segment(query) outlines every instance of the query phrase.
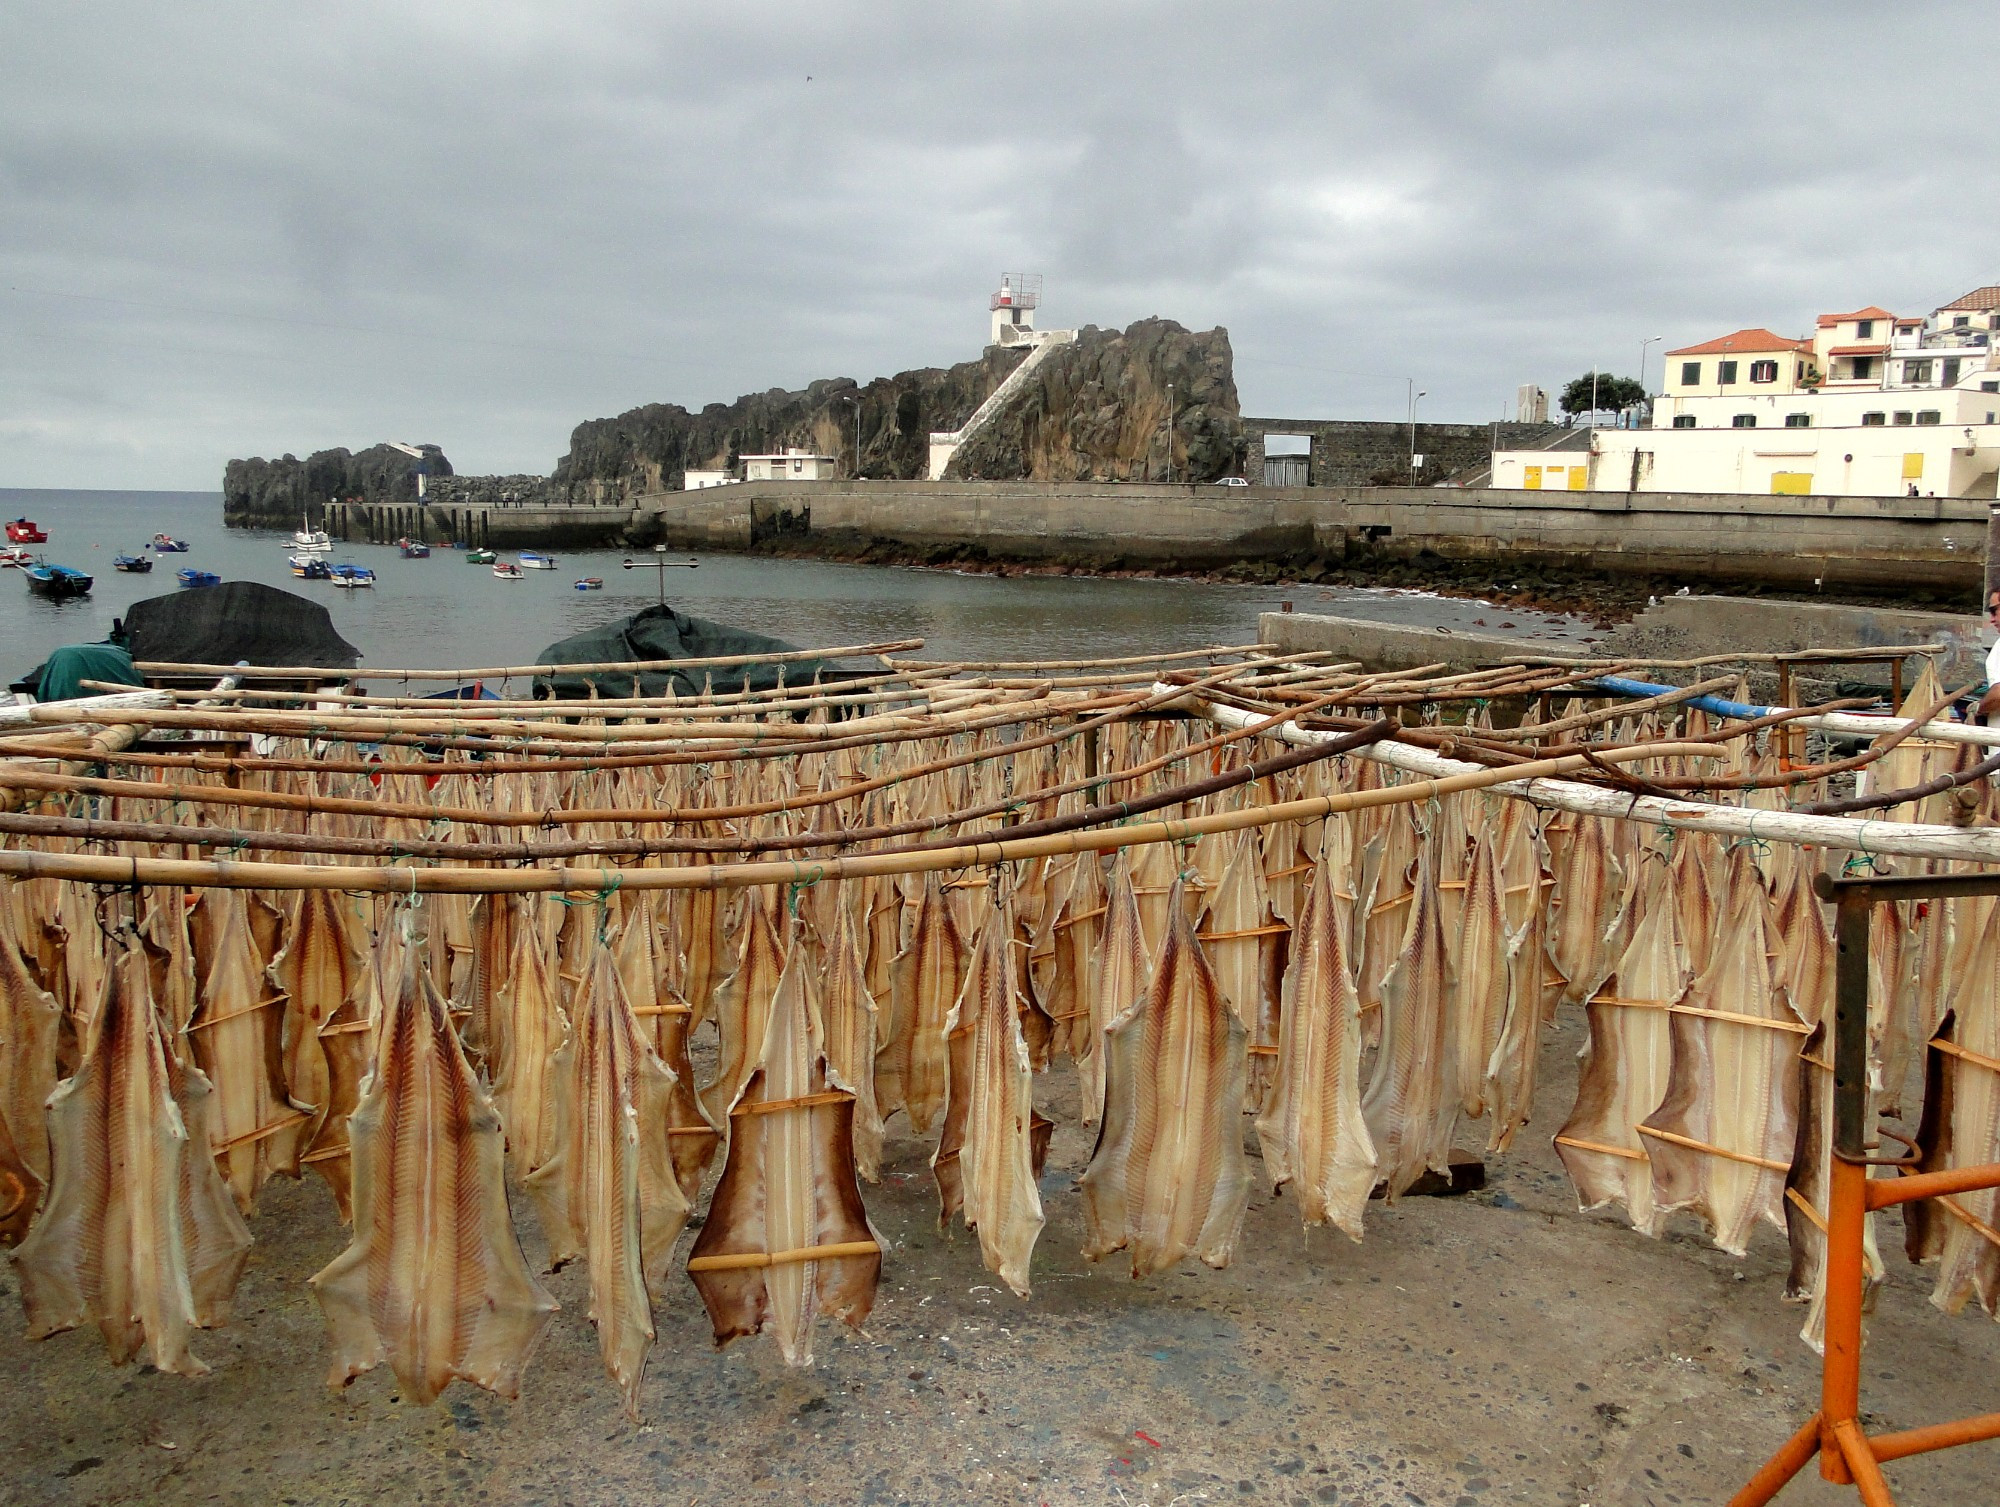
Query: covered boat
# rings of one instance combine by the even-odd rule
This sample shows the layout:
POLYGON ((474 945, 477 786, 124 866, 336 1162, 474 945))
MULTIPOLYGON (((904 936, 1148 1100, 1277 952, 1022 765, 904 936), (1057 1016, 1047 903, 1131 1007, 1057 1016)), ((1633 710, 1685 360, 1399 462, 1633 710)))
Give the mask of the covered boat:
POLYGON ((52 599, 65 599, 87 595, 94 587, 94 576, 63 565, 51 565, 38 561, 24 569, 30 592, 52 599))
POLYGON ((7 540, 14 544, 24 544, 45 543, 48 539, 47 533, 34 522, 23 516, 5 523, 5 532, 7 540))
MULTIPOLYGON (((165 661, 177 663, 289 667, 300 666, 350 671, 359 662, 361 652, 339 635, 325 606, 277 588, 253 582, 231 581, 208 590, 157 596, 134 603, 121 626, 133 658, 140 662, 165 661)), ((198 679, 202 685, 213 684, 213 675, 198 679)))
POLYGON ((176 574, 180 586, 184 588, 194 588, 213 587, 221 584, 221 578, 218 573, 189 567, 180 569, 176 574))
POLYGON ((115 570, 126 573, 150 573, 154 563, 151 558, 143 554, 130 554, 120 553, 114 557, 113 564, 115 570))
POLYGON ((116 642, 102 642, 64 646, 51 651, 47 660, 10 684, 8 690, 29 695, 43 703, 103 694, 99 687, 83 685, 84 680, 141 687, 145 684, 126 649, 116 642))
POLYGON ((376 576, 372 569, 348 563, 341 563, 330 567, 330 578, 335 587, 350 589, 371 588, 376 584, 376 576))
MULTIPOLYGON (((669 605, 657 605, 547 646, 538 657, 538 663, 549 666, 638 662, 796 652, 796 646, 773 637, 681 614, 669 605)), ((564 672, 536 677, 533 686, 534 697, 568 699, 699 694, 711 678, 716 692, 774 689, 782 672, 786 684, 803 684, 824 671, 828 678, 843 678, 848 672, 828 670, 832 660, 805 659, 776 664, 751 661, 714 669, 564 672)))

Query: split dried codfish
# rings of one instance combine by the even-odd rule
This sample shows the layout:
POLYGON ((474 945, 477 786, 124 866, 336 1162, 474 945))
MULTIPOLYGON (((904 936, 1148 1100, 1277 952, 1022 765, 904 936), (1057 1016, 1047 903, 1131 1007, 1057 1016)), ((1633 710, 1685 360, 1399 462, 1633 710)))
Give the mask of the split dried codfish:
POLYGON ((546 938, 531 909, 513 929, 513 950, 505 983, 496 993, 485 1033, 485 1051, 494 1103, 501 1119, 507 1152, 517 1173, 524 1175, 542 1164, 553 1151, 555 1110, 551 1066, 568 1028, 559 1000, 557 984, 549 968, 546 938))
POLYGON ((332 1186, 343 1220, 351 1216, 345 1152, 345 1116, 352 1110, 359 1079, 351 1070, 355 1054, 365 1059, 368 1047, 364 1032, 351 1029, 357 1020, 366 1024, 373 998, 367 951, 354 934, 347 900, 331 891, 303 890, 286 945, 272 965, 272 975, 285 996, 284 1031, 284 1080, 291 1099, 305 1108, 309 1116, 300 1134, 300 1162, 321 1172, 332 1186), (335 1094, 334 1056, 343 1056, 339 1098, 335 1094))
MULTIPOLYGON (((7 1127, 19 1164, 34 1178, 37 1190, 46 1184, 50 1171, 49 1152, 44 1123, 44 1107, 57 1082, 57 1048, 63 1013, 57 997, 40 987, 30 972, 10 930, 0 929, 0 1125, 7 1127)), ((31 1214, 35 1203, 29 1199, 26 1211, 31 1214)))
POLYGON ((1545 901, 1548 892, 1547 847, 1536 825, 1537 811, 1524 801, 1503 800, 1489 827, 1503 884, 1502 901, 1507 928, 1512 939, 1508 975, 1508 1001, 1500 1038, 1488 1066, 1487 1093, 1492 1117, 1489 1150, 1506 1150, 1517 1130, 1528 1122, 1533 1107, 1543 1029, 1557 1002, 1562 984, 1547 956, 1548 913, 1545 901))
POLYGON ((1672 1057, 1665 1099, 1639 1129, 1650 1142, 1654 1204, 1661 1213, 1689 1208, 1707 1220, 1716 1246, 1742 1256, 1757 1219, 1784 1230, 1784 1190, 1796 1144, 1799 1089, 1798 1054, 1806 1028, 1771 972, 1767 915, 1757 892, 1762 884, 1746 849, 1731 853, 1724 891, 1723 923, 1708 964, 1672 1008, 1672 1057))
MULTIPOLYGON (((1066 877, 1062 898, 1049 929, 1053 954, 1046 1007, 1057 1025, 1060 1046, 1078 1066, 1080 1075, 1091 1071, 1084 1061, 1097 1053, 1102 1022, 1092 1019, 1100 972, 1099 943, 1105 924, 1106 892, 1100 859, 1094 852, 1076 855, 1066 877)), ((1086 1108, 1094 1122, 1095 1100, 1086 1094, 1086 1108)), ((1101 1062, 1098 1093, 1101 1099, 1101 1062)))
POLYGON ((1018 970, 1012 956, 1013 909, 1005 903, 992 909, 973 952, 965 984, 946 1024, 951 1050, 948 1095, 939 1145, 931 1163, 941 1196, 941 1224, 962 1209, 967 1226, 978 1232, 984 1262, 1020 1297, 1028 1297, 1031 1253, 1044 1223, 1033 1142, 1032 1073, 1017 1006, 1018 970))
POLYGON ((463 988, 457 997, 467 1013, 462 1039, 472 1060, 491 1074, 492 1066, 489 1056, 494 1035, 493 1016, 500 991, 505 987, 514 953, 515 935, 523 923, 524 898, 516 895, 492 894, 476 898, 469 917, 470 951, 463 988))
POLYGON ((743 938, 735 969, 715 993, 715 1015, 719 1036, 718 1076, 700 1093, 710 1123, 726 1128, 726 1114, 757 1066, 767 1032, 771 1002, 787 960, 787 949, 778 936, 776 907, 781 903, 772 887, 760 887, 747 891, 742 919, 743 938))
MULTIPOLYGON (((1834 1124, 1833 1073, 1828 1025, 1817 1025, 1801 1056, 1802 1079, 1798 1137, 1786 1191, 1785 1218, 1791 1257, 1785 1292, 1786 1301, 1806 1303, 1809 1309, 1799 1334, 1814 1350, 1824 1352, 1825 1264, 1834 1124)), ((1877 1242, 1875 1214, 1864 1213, 1864 1310, 1871 1309, 1886 1271, 1877 1242)))
POLYGON ((209 1369, 190 1350, 190 1329, 222 1323, 252 1240, 207 1150, 210 1086, 201 1072, 173 1057, 151 996, 150 962, 136 943, 116 955, 77 1071, 56 1090, 47 1111, 54 1166, 45 1209, 15 1254, 31 1339, 96 1321, 115 1363, 124 1364, 145 1346, 156 1369, 193 1376, 209 1369))
POLYGON ((552 1267, 582 1255, 590 1278, 589 1316, 596 1325, 606 1370, 621 1389, 627 1414, 636 1420, 645 1360, 656 1335, 650 1309, 664 1287, 674 1244, 690 1211, 673 1166, 667 1105, 674 1077, 644 1036, 609 948, 599 943, 572 1006, 569 1036, 554 1062, 556 1125, 553 1154, 526 1180, 548 1238, 552 1267))
POLYGON ((1772 965, 1791 1002, 1808 1024, 1815 1024, 1831 1011, 1833 1000, 1836 952, 1825 918, 1825 907, 1812 891, 1812 874, 1800 854, 1794 854, 1777 886, 1772 917, 1773 932, 1780 950, 1772 965))
POLYGON ((938 877, 926 875, 907 943, 893 964, 889 1015, 877 1054, 874 1085, 878 1110, 884 1121, 898 1109, 904 1110, 917 1134, 928 1136, 944 1103, 948 1066, 945 1021, 960 992, 967 969, 967 951, 938 877))
POLYGON ((821 1310, 858 1328, 871 1309, 880 1276, 881 1248, 861 1201, 852 1148, 852 1096, 829 1081, 808 988, 804 948, 794 946, 778 981, 760 1058, 730 1109, 732 1124, 725 1167, 686 1267, 709 1314, 718 1347, 744 1336, 770 1330, 787 1365, 810 1366, 814 1323, 821 1310))
POLYGON ((215 1087, 213 1151, 240 1209, 247 1214, 262 1183, 273 1173, 299 1175, 299 1144, 310 1116, 286 1095, 283 1067, 284 996, 273 986, 260 950, 268 939, 260 916, 270 908, 236 890, 218 888, 206 891, 197 910, 197 956, 202 965, 200 997, 186 1031, 197 1064, 215 1087))
POLYGON ((1683 997, 1689 977, 1668 864, 1654 861, 1630 903, 1625 946, 1603 988, 1587 1005, 1590 1036, 1585 1046, 1576 1103, 1554 1142, 1585 1211, 1616 1203, 1624 1208, 1636 1229, 1657 1235, 1662 1215, 1654 1207, 1649 1146, 1636 1127, 1661 1106, 1667 1091, 1672 1051, 1671 1006, 1683 997))
POLYGON ((720 1134, 696 1093, 687 1043, 693 1009, 667 982, 672 966, 658 893, 633 895, 613 956, 634 1016, 672 1075, 666 1110, 676 1174, 681 1191, 690 1201, 698 1195, 702 1175, 720 1142, 720 1134))
POLYGON ((1279 1002, 1277 985, 1283 969, 1272 965, 1284 948, 1283 929, 1272 908, 1254 831, 1245 829, 1215 841, 1227 846, 1228 856, 1209 904, 1201 938, 1225 996, 1248 1032, 1250 1060, 1246 1109, 1258 1110, 1268 1092, 1278 1049, 1279 1002))
POLYGON ((14 1247, 26 1236, 46 1186, 44 1178, 29 1167, 21 1156, 5 1119, 0 1117, 0 1248, 14 1247))
MULTIPOLYGON (((1461 1113, 1472 1120, 1484 1116, 1492 1101, 1491 1081, 1511 999, 1511 977, 1515 939, 1507 928, 1502 883, 1495 844, 1483 834, 1474 844, 1465 885, 1457 905, 1457 926, 1450 931, 1456 939, 1456 987, 1454 1007, 1454 1071, 1459 1087, 1461 1113)), ((1502 1128, 1496 1123, 1493 1133, 1497 1139, 1502 1128)))
POLYGON ((859 932, 852 909, 842 905, 824 960, 821 989, 821 1014, 829 1073, 855 1095, 853 1123, 855 1157, 859 1176, 871 1182, 879 1181, 879 1160, 885 1130, 875 1102, 874 1085, 878 1009, 868 988, 859 932))
POLYGON ((1362 1214, 1376 1180, 1376 1154, 1360 1105, 1360 1015, 1348 952, 1351 912, 1334 888, 1333 864, 1323 861, 1317 868, 1296 919, 1291 960, 1284 978, 1276 1063, 1271 1095, 1255 1124, 1273 1188, 1289 1185, 1299 1200, 1304 1224, 1332 1222, 1358 1241, 1362 1233, 1362 1214))
POLYGON ((1566 980, 1560 1000, 1578 1005, 1595 993, 1618 955, 1617 923, 1624 876, 1612 849, 1607 819, 1578 815, 1554 894, 1555 918, 1551 946, 1553 963, 1566 980))
POLYGON ((520 1374, 558 1306, 533 1278, 517 1242, 507 1202, 500 1116, 469 1065, 445 1005, 415 947, 404 950, 396 992, 385 1001, 376 1058, 350 1122, 355 1222, 352 1244, 312 1278, 335 1354, 329 1383, 337 1388, 387 1359, 406 1395, 422 1406, 458 1378, 510 1398, 518 1395, 520 1374))
POLYGON ((1409 935, 1419 843, 1417 829, 1407 807, 1387 808, 1380 828, 1362 843, 1356 890, 1356 979, 1364 1020, 1364 1046, 1371 1046, 1380 1040, 1383 1029, 1382 988, 1388 973, 1409 935))
POLYGON ((1148 962, 1141 919, 1124 853, 1121 849, 1114 862, 1108 885, 1100 954, 1097 959, 1097 989, 1090 1001, 1093 1048, 1088 1058, 1078 1058, 1083 1122, 1098 1123, 1104 1106, 1108 1030, 1143 1002, 1151 972, 1148 962))
POLYGON ((1191 1253, 1218 1269, 1229 1264, 1246 1209, 1251 1182, 1242 1145, 1241 1108, 1247 1084, 1247 1033, 1225 1000, 1176 893, 1169 904, 1167 934, 1147 992, 1106 1033, 1106 1094, 1103 1120, 1093 1157, 1080 1179, 1089 1227, 1084 1254, 1094 1260, 1129 1246, 1135 1279, 1169 1268, 1191 1253))
MULTIPOLYGON (((1941 1091, 1930 1096, 1920 1137, 1925 1152, 1924 1171, 2000 1162, 2000 903, 1987 901, 1967 907, 1964 962, 1944 1033, 1932 1043, 1932 1076, 1941 1091)), ((1939 1267, 1931 1301, 1946 1313, 1956 1313, 1973 1296, 1988 1313, 2000 1316, 2000 1248, 1990 1233, 2000 1222, 2000 1190, 1984 1188, 1935 1200, 1936 1212, 1926 1210, 1926 1222, 1939 1267)))
POLYGON ((1405 943, 1382 985, 1380 1045, 1362 1104, 1388 1198, 1394 1201, 1428 1169, 1446 1173, 1461 1097, 1454 1070, 1453 973, 1427 852, 1420 858, 1405 943))

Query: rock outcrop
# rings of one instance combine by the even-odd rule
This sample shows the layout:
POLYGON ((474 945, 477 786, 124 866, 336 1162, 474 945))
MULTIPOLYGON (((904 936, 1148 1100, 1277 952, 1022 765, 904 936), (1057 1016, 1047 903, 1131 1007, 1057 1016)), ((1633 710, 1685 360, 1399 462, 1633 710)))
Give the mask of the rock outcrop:
POLYGON ((958 449, 945 473, 946 479, 1210 482, 1225 474, 1241 474, 1246 442, 1233 375, 1232 353, 1226 329, 1195 333, 1168 319, 1145 319, 1120 332, 1084 327, 1074 344, 1055 350, 1027 380, 1027 387, 958 449))
POLYGON ((380 444, 355 454, 342 447, 316 452, 301 461, 289 453, 276 460, 258 458, 229 460, 223 482, 225 523, 239 526, 296 524, 302 516, 328 502, 354 500, 375 503, 415 502, 420 467, 434 477, 451 477, 451 464, 438 447, 425 445, 423 461, 389 444, 380 444))

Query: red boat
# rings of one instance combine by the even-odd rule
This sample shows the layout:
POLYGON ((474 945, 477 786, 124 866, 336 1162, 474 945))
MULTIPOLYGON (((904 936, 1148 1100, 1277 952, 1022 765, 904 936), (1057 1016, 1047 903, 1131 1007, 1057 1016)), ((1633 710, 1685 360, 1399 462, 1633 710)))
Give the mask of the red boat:
POLYGON ((6 522, 5 532, 8 543, 17 544, 43 543, 48 541, 48 534, 31 520, 22 517, 6 522))

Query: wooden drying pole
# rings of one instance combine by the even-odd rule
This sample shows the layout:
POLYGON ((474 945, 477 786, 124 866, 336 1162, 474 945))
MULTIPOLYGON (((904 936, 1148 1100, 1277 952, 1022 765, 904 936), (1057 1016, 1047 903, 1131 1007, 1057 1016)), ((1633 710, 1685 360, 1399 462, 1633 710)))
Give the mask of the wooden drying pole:
POLYGON ((0 874, 125 886, 351 891, 397 894, 566 893, 607 894, 617 890, 732 889, 788 884, 803 886, 856 878, 976 868, 1036 858, 1170 842, 1285 822, 1304 822, 1346 811, 1419 803, 1463 791, 1575 773, 1596 764, 1633 762, 1655 758, 1718 758, 1713 744, 1665 743, 1542 760, 1498 770, 1474 769, 1444 777, 1188 818, 1008 840, 1002 839, 906 852, 662 868, 438 868, 299 865, 103 856, 0 849, 0 874))

